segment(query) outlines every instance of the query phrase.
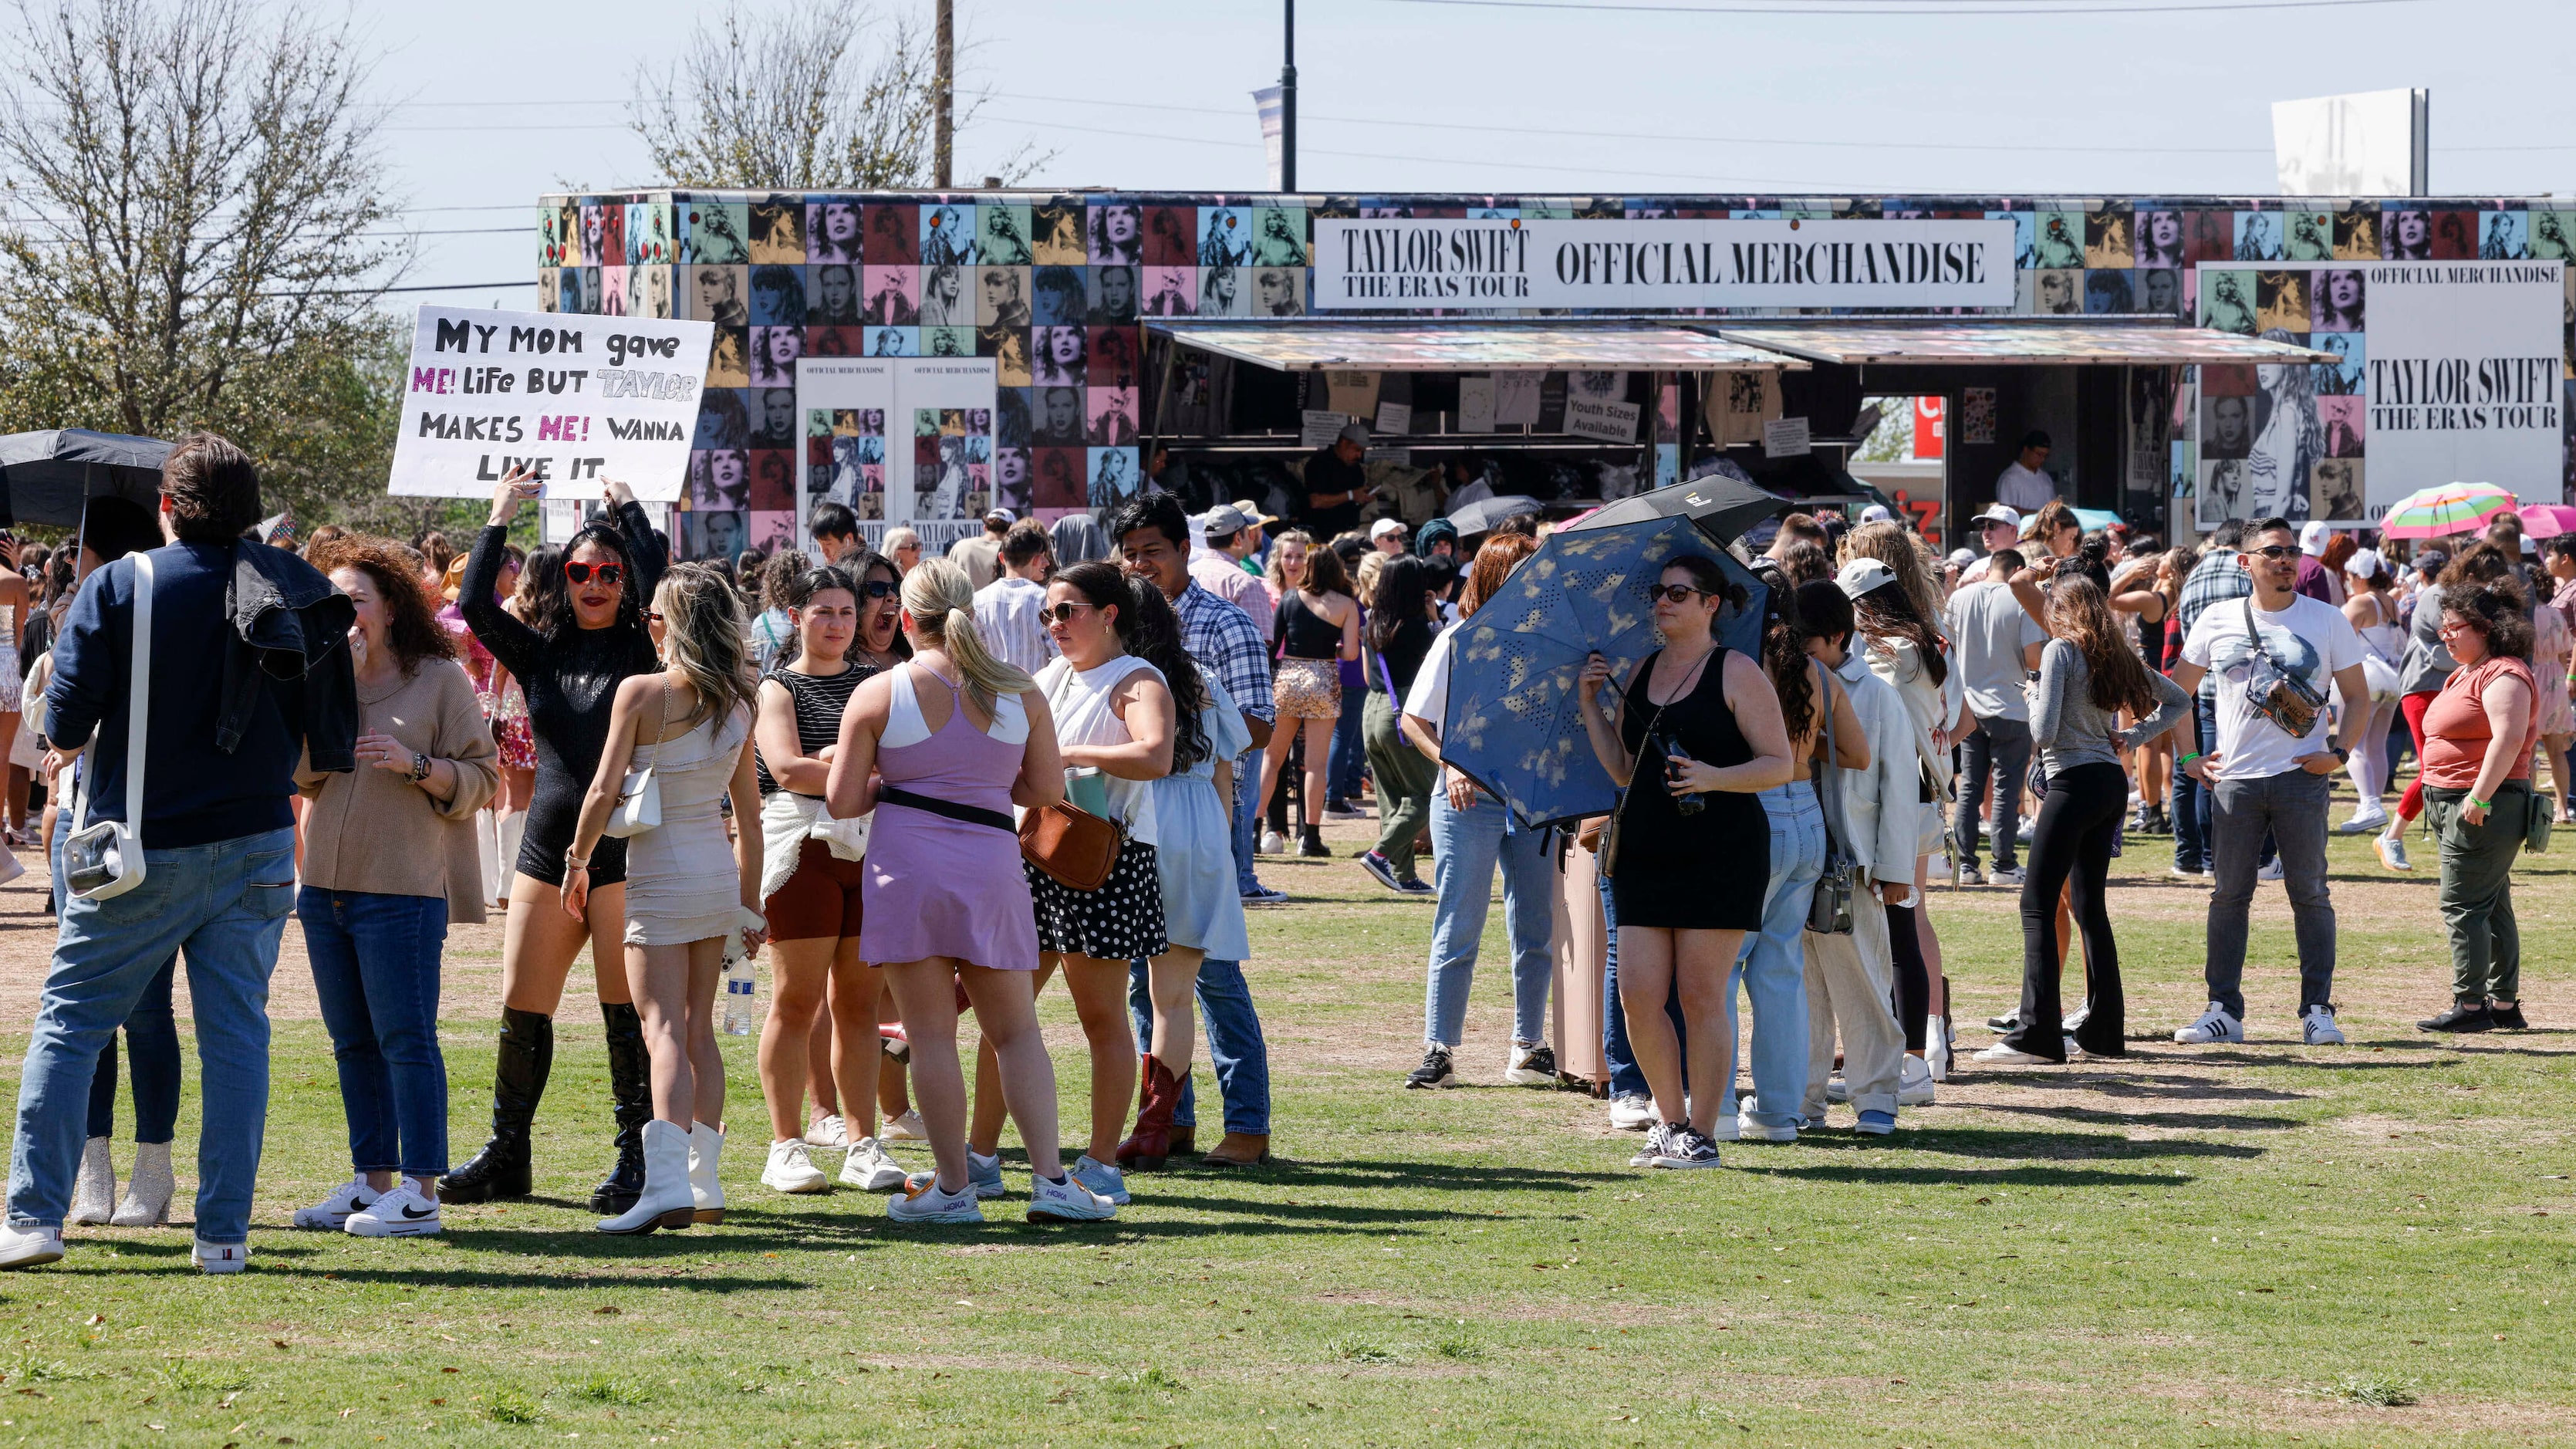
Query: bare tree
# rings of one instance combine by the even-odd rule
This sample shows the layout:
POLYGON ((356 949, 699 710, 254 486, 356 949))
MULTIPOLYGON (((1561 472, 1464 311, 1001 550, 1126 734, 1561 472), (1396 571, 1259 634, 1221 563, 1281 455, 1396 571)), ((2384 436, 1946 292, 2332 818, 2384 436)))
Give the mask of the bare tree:
MULTIPOLYGON (((935 123, 935 52, 930 31, 908 15, 883 16, 859 0, 833 0, 756 17, 731 0, 719 20, 698 30, 685 54, 665 71, 637 70, 629 125, 646 143, 663 178, 675 186, 766 190, 907 188, 930 184, 935 123)), ((1044 162, 1024 146, 995 169, 1014 181, 1044 162)), ((960 96, 958 124, 963 126, 980 103, 960 96)))
POLYGON ((295 12, 266 16, 248 0, 20 0, 12 61, 0 91, 0 182, 7 190, 0 240, 0 428, 80 425, 160 437, 203 426, 231 433, 263 461, 281 499, 303 503, 368 494, 390 452, 402 330, 376 306, 413 254, 384 224, 393 214, 377 143, 379 109, 357 98, 370 69, 347 30, 315 26, 295 12))

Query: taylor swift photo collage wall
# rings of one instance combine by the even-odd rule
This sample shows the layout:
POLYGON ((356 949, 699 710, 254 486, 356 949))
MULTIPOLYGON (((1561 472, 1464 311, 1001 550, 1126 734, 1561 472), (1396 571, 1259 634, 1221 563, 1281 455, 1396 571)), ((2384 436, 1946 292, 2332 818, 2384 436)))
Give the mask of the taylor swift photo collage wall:
MULTIPOLYGON (((1111 194, 994 196, 638 193, 548 197, 539 212, 541 308, 705 320, 717 328, 688 491, 693 511, 741 516, 683 541, 690 550, 774 536, 793 499, 795 363, 800 356, 991 356, 1000 382, 984 459, 938 458, 931 493, 950 481, 1050 519, 1140 487, 1145 318, 1298 316, 1309 306, 1312 223, 1323 216, 1676 217, 1903 216, 2011 219, 2016 233, 2017 312, 2178 315, 2248 335, 2279 334, 2339 355, 2332 367, 2204 371, 2197 425, 2174 445, 2205 520, 2273 504, 2295 516, 2333 517, 2342 497, 2358 495, 2364 458, 2365 269, 2331 264, 2402 258, 2576 259, 2576 207, 2545 211, 2471 200, 2316 202, 2205 198, 2125 199, 1646 197, 1249 197, 1111 194)), ((884 516, 887 427, 837 416, 805 424, 806 467, 865 516, 884 516)), ((2571 267, 2570 338, 2576 348, 2576 267, 2571 267)))

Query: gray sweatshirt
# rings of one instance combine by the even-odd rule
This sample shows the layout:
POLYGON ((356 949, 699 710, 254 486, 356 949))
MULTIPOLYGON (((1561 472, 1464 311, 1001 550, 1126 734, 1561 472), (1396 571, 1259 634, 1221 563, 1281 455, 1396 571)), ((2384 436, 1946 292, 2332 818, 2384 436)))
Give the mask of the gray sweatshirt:
POLYGON ((2079 764, 2118 763, 2114 740, 2134 747, 2171 729, 2191 706, 2191 699, 2165 676, 2152 670, 2146 671, 2158 701, 2154 714, 2124 732, 2116 727, 2116 711, 2103 711, 2091 699, 2089 667, 2079 649, 2069 640, 2053 639, 2043 648, 2040 677, 2031 720, 2034 743, 2041 748, 2044 769, 2051 776, 2079 764))

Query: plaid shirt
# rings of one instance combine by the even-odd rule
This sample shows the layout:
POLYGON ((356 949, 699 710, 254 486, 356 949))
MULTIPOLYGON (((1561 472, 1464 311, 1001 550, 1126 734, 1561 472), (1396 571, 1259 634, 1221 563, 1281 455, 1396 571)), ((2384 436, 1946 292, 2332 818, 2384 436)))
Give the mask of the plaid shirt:
POLYGON ((1220 598, 1194 581, 1172 602, 1180 622, 1183 646, 1201 668, 1212 673, 1246 715, 1270 723, 1275 717, 1268 650, 1249 615, 1239 606, 1220 598))
MULTIPOLYGON (((2251 596, 2254 589, 2250 573, 2242 567, 2237 550, 2214 549, 2205 554, 2183 586, 2176 611, 2186 640, 2202 614, 2213 604, 2251 596)), ((2201 698, 2215 699, 2215 674, 2205 675, 2198 692, 2201 698)))

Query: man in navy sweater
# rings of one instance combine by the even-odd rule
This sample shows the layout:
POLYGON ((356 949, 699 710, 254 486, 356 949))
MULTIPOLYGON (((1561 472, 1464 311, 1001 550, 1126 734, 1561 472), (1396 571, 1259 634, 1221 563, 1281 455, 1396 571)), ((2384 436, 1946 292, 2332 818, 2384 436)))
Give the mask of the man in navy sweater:
MULTIPOLYGON (((35 1266, 63 1256, 61 1225, 82 1144, 90 1085, 100 1049, 174 950, 185 954, 202 1068, 203 1102, 194 1259, 204 1272, 238 1272, 247 1262, 246 1236, 268 1095, 267 991, 294 889, 292 774, 308 743, 318 768, 347 770, 355 706, 344 636, 354 610, 300 558, 239 537, 262 513, 252 463, 228 440, 200 433, 177 446, 164 465, 160 519, 170 545, 149 553, 154 575, 140 844, 144 878, 119 896, 64 901, 58 941, 23 1070, 7 1226, 0 1229, 0 1267, 35 1266)), ((95 570, 75 600, 54 649, 55 671, 45 699, 51 742, 62 752, 90 745, 82 764, 87 822, 126 821, 137 570, 132 555, 95 570)))

